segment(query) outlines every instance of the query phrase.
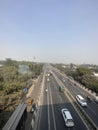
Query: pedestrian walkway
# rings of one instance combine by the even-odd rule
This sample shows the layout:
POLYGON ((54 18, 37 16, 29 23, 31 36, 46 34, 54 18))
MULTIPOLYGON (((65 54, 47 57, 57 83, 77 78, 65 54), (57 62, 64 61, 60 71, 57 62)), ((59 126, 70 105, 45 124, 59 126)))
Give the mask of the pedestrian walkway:
MULTIPOLYGON (((33 85, 29 90, 27 95, 26 96, 26 97, 30 97, 35 100, 33 101, 38 104, 39 96, 41 91, 41 87, 42 75, 38 77, 39 78, 35 80, 33 85)), ((33 105, 29 105, 27 106, 27 110, 28 114, 27 112, 27 118, 25 126, 25 130, 30 130, 31 126, 31 122, 33 117, 33 113, 30 112, 31 106, 33 105)))

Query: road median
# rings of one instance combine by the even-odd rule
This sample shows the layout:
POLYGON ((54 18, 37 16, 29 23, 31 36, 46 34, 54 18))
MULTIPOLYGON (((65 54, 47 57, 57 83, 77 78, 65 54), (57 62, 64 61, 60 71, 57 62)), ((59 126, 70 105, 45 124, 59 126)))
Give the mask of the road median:
POLYGON ((57 78, 57 76, 53 73, 52 73, 55 79, 59 85, 60 86, 64 86, 65 88, 65 93, 64 91, 65 95, 67 95, 68 98, 70 98, 70 102, 71 100, 74 106, 77 110, 81 116, 83 121, 85 121, 85 125, 87 126, 88 130, 90 129, 91 130, 98 130, 98 128, 88 115, 86 113, 80 106, 77 102, 76 100, 65 86, 59 78, 57 78))

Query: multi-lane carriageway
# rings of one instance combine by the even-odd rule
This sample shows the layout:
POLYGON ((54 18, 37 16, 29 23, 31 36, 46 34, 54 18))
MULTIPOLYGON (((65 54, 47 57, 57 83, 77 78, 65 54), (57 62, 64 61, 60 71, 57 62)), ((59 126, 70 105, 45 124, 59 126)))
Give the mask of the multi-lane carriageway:
MULTIPOLYGON (((78 110, 73 104, 74 101, 70 100, 70 99, 66 93, 67 92, 61 93, 59 90, 59 85, 60 85, 57 81, 58 78, 58 80, 62 81, 63 78, 65 78, 65 82, 62 82, 66 88, 71 94, 74 98, 78 94, 82 95, 85 99, 87 95, 91 97, 93 100, 93 96, 89 94, 89 93, 85 91, 81 88, 75 85, 74 86, 74 82, 70 82, 67 77, 56 71, 52 70, 53 73, 50 77, 50 82, 47 82, 47 77, 43 76, 43 79, 41 93, 38 110, 36 114, 36 121, 33 120, 34 125, 32 126, 37 126, 33 128, 35 129, 31 128, 30 130, 69 130, 67 129, 78 130, 91 130, 87 125, 85 121, 83 119, 81 115, 78 110), (61 111, 62 108, 66 108, 70 111, 74 121, 75 126, 72 128, 67 128, 65 125, 65 123, 62 116, 61 111), (56 80, 55 75, 57 78, 56 80), (47 90, 49 91, 46 91, 47 90)), ((87 108, 82 108, 88 116, 89 116, 96 126, 97 129, 93 129, 96 130, 98 129, 98 104, 96 104, 92 99, 92 101, 91 103, 87 102, 88 104, 87 108)), ((30 123, 32 124, 32 122, 28 122, 30 123)), ((30 125, 29 123, 28 126, 30 125)))
POLYGON ((77 97, 75 96, 79 94, 82 95, 87 101, 87 105, 88 103, 87 108, 83 108, 82 106, 82 108, 86 113, 92 122, 93 122, 97 129, 98 129, 98 104, 94 102, 96 101, 93 100, 94 98, 93 94, 92 96, 88 91, 84 91, 86 90, 80 87, 78 86, 80 85, 76 85, 74 81, 68 80, 68 76, 67 78, 66 76, 61 74, 60 72, 56 71, 54 71, 54 72, 58 78, 62 81, 63 77, 65 79, 65 83, 64 81, 63 83, 69 91, 74 98, 77 97), (87 95, 88 96, 91 98, 91 102, 90 103, 87 99, 87 95))
POLYGON ((43 87, 41 104, 39 111, 39 116, 37 122, 36 121, 37 125, 36 130, 66 130, 70 129, 75 130, 88 130, 88 129, 85 123, 82 119, 80 115, 77 110, 76 110, 72 104, 72 103, 64 93, 59 92, 59 86, 54 77, 53 76, 52 74, 50 77, 50 82, 47 82, 46 77, 45 79, 45 83, 43 87), (65 125, 65 123, 62 116, 61 111, 62 108, 66 108, 70 111, 72 116, 74 120, 75 126, 72 128, 67 128, 65 125), (45 90, 47 89, 48 91, 45 90))

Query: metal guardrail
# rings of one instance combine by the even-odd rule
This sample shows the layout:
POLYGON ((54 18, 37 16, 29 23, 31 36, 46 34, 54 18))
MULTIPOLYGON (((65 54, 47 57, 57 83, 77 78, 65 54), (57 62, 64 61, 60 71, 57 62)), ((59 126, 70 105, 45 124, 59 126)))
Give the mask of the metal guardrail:
POLYGON ((25 122, 27 118, 27 105, 24 103, 23 103, 19 105, 14 112, 5 125, 2 130, 25 130, 25 122))

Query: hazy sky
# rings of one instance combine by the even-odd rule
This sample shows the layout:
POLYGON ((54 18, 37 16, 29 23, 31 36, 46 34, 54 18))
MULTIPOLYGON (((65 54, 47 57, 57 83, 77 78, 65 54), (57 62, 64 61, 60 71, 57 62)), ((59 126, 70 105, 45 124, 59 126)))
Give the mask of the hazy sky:
POLYGON ((98 64, 98 0, 37 0, 0 0, 0 60, 11 57, 14 60, 25 60, 45 62, 55 62, 60 63, 58 62, 69 63, 89 63, 98 64))

